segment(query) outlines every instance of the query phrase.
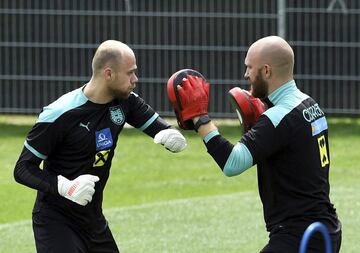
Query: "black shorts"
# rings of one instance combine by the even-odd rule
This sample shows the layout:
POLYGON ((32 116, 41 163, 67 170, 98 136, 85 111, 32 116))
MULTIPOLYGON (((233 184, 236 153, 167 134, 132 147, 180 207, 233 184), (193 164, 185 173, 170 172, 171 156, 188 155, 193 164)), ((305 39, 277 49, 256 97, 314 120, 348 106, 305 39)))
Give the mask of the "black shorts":
POLYGON ((33 214, 33 228, 37 253, 101 253, 120 253, 111 232, 108 226, 100 231, 96 232, 88 233, 82 230, 70 223, 64 222, 61 220, 56 220, 46 217, 40 215, 40 213, 33 214))
MULTIPOLYGON (((304 233, 306 227, 285 226, 279 226, 270 233, 270 238, 269 242, 259 253, 299 253, 300 243, 304 233)), ((325 253, 325 242, 321 233, 316 231, 309 240, 306 253, 325 253)), ((341 227, 341 223, 339 221, 338 227, 333 231, 329 231, 332 245, 332 253, 338 253, 340 250, 342 235, 341 227)))

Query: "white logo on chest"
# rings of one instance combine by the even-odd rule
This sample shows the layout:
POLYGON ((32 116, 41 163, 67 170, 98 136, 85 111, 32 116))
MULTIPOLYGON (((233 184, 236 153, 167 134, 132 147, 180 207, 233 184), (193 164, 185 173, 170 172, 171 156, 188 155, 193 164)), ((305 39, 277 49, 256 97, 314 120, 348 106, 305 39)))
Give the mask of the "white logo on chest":
POLYGON ((80 122, 79 126, 85 128, 86 130, 90 132, 89 126, 90 122, 86 122, 88 123, 86 125, 80 122))

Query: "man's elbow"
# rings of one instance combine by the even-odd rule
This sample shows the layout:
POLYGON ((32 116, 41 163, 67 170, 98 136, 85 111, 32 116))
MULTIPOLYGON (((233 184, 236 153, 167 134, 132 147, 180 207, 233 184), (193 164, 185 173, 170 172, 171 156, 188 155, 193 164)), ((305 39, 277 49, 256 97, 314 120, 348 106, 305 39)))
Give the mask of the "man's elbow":
POLYGON ((238 175, 242 173, 249 168, 247 167, 235 167, 225 166, 223 170, 224 175, 227 175, 225 176, 230 177, 238 175))
POLYGON ((17 165, 16 165, 13 172, 13 176, 16 182, 20 183, 21 179, 19 173, 19 169, 17 165))
POLYGON ((17 163, 15 166, 13 173, 13 176, 16 182, 22 184, 23 184, 24 180, 23 179, 23 169, 20 163, 17 163))
POLYGON ((236 175, 240 174, 236 169, 230 168, 224 168, 223 172, 225 176, 230 177, 236 176, 236 175))

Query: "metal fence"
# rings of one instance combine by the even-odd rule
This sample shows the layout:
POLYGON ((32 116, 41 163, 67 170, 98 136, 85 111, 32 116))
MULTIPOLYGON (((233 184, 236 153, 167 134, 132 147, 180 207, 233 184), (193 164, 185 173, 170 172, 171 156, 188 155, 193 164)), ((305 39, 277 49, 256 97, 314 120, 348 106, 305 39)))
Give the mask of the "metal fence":
POLYGON ((234 86, 248 88, 248 84, 242 79, 245 69, 243 63, 248 46, 254 41, 263 36, 277 34, 286 38, 294 48, 296 60, 295 69, 295 77, 300 88, 314 97, 329 114, 360 115, 360 0, 320 0, 314 1, 276 0, 121 0, 1 0, 0 4, 0 56, 1 60, 0 75, 0 113, 38 113, 42 107, 54 100, 62 94, 82 85, 91 77, 91 59, 98 44, 107 39, 116 39, 131 45, 137 56, 140 81, 136 91, 143 97, 163 116, 174 116, 166 95, 165 84, 171 74, 181 68, 191 68, 199 70, 208 78, 211 84, 211 98, 210 107, 211 115, 217 117, 235 117, 227 98, 227 91, 234 86))

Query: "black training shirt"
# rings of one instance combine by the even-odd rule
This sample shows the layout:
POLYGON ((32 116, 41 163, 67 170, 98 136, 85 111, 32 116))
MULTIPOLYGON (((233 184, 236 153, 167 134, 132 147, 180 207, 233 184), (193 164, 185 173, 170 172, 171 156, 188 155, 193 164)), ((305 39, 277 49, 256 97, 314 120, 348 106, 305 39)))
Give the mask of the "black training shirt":
POLYGON ((58 218, 64 217, 85 229, 95 229, 104 228, 106 224, 105 219, 102 214, 102 205, 103 191, 109 175, 112 160, 119 135, 126 122, 131 125, 143 131, 152 137, 159 131, 170 127, 159 116, 145 101, 133 92, 128 99, 116 99, 106 104, 95 104, 88 100, 84 94, 82 87, 64 95, 51 104, 44 108, 26 139, 23 151, 17 163, 15 170, 15 178, 21 183, 38 190, 38 193, 34 209, 34 214, 44 208, 44 213, 58 214, 58 218), (97 175, 101 179, 95 185, 95 191, 92 201, 84 207, 59 195, 57 191, 57 175, 61 175, 71 180, 83 174, 97 175), (43 170, 41 171, 38 166, 43 160, 43 170))
POLYGON ((296 224, 305 226, 315 221, 321 221, 336 229, 338 222, 336 212, 329 198, 329 177, 330 157, 328 141, 328 127, 324 113, 316 102, 297 88, 294 79, 273 92, 267 99, 270 108, 265 111, 251 130, 244 135, 239 143, 234 146, 217 133, 210 133, 208 137, 204 137, 209 152, 223 170, 225 174, 230 176, 239 174, 253 165, 257 164, 259 194, 263 205, 264 216, 267 228, 270 232, 276 225, 296 224))

